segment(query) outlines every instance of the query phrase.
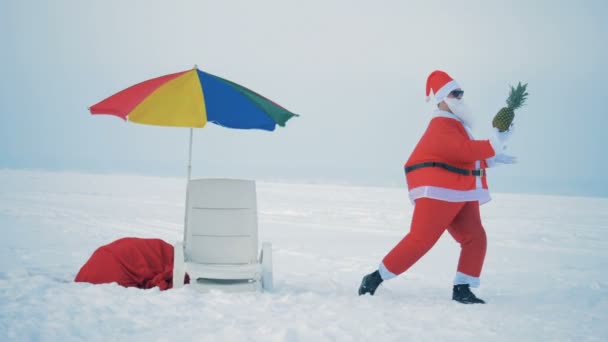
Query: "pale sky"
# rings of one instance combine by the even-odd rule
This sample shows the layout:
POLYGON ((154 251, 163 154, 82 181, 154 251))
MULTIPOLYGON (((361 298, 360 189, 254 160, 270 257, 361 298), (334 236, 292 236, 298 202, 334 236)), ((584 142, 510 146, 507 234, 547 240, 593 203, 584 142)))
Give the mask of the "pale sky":
POLYGON ((0 3, 0 168, 186 176, 188 130, 126 123, 113 116, 90 116, 87 107, 135 83, 165 74, 186 70, 197 64, 201 70, 235 81, 302 115, 273 132, 231 130, 211 124, 195 131, 193 177, 233 177, 263 180, 308 181, 406 187, 402 167, 425 128, 434 106, 425 102, 425 78, 435 69, 445 70, 461 84, 467 101, 479 117, 475 133, 479 140, 489 137, 492 117, 503 106, 510 86, 520 81, 529 83, 529 104, 516 112, 516 130, 508 151, 519 158, 519 164, 489 170, 491 191, 608 196, 606 128, 608 121, 602 86, 608 84, 608 25, 603 17, 608 10, 604 1, 339 1, 43 1, 5 0, 0 3))

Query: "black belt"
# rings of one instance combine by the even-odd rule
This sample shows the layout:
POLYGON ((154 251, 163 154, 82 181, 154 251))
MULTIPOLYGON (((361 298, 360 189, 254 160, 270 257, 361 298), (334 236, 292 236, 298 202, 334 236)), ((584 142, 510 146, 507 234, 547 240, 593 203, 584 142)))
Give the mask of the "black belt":
POLYGON ((410 172, 421 168, 430 167, 439 167, 445 169, 449 171, 463 175, 480 176, 485 176, 486 174, 485 169, 468 170, 449 165, 445 163, 439 162, 425 162, 406 167, 405 168, 405 172, 406 174, 410 172))

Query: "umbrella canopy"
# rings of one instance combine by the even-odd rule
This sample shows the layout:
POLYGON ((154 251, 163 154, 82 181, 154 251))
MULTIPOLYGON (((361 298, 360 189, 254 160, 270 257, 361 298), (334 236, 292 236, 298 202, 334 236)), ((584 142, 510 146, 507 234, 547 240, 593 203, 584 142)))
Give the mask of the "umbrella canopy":
POLYGON ((291 112, 270 100, 238 84, 202 71, 195 67, 193 69, 163 76, 145 81, 130 87, 115 94, 90 107, 91 114, 108 114, 117 116, 125 120, 143 124, 197 128, 205 126, 208 121, 228 128, 274 130, 277 124, 282 127, 291 118, 298 115, 291 112))
POLYGON ((138 123, 163 126, 190 127, 190 141, 187 179, 190 181, 192 152, 192 128, 204 127, 208 121, 228 128, 245 129, 259 129, 273 131, 277 124, 282 127, 291 117, 298 116, 270 100, 238 84, 202 71, 196 67, 192 69, 151 79, 129 87, 88 108, 91 114, 105 114, 114 115, 126 120, 138 123))

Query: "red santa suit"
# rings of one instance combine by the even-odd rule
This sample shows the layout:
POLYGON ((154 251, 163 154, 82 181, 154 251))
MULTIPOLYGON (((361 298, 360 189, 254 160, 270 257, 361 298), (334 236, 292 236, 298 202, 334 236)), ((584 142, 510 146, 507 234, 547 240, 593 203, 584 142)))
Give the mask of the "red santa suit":
MULTIPOLYGON (((454 114, 437 109, 433 114, 433 119, 405 165, 406 167, 427 162, 439 162, 465 170, 485 170, 488 166, 486 160, 494 156, 495 152, 489 140, 474 140, 470 132, 454 114)), ((477 201, 482 205, 490 200, 485 171, 479 176, 464 175, 438 167, 428 167, 406 173, 410 199, 414 201, 419 198, 431 198, 453 202, 477 201)))
MULTIPOLYGON (((405 272, 433 246, 446 229, 461 246, 461 252, 454 284, 468 284, 472 287, 478 286, 486 251, 486 235, 480 219, 479 205, 490 200, 485 172, 487 160, 496 155, 494 145, 488 140, 474 140, 468 129, 458 117, 448 111, 436 110, 424 134, 405 164, 407 181, 410 198, 415 204, 410 231, 384 258, 379 268, 382 279, 386 280, 405 272)), ((441 99, 447 96, 445 84, 438 94, 441 99)), ((448 90, 459 88, 457 84, 448 84, 448 90)))

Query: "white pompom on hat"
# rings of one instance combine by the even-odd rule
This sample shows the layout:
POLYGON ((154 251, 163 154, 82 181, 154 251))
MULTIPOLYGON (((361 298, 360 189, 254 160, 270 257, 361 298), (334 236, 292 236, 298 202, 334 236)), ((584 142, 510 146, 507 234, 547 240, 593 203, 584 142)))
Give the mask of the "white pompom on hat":
POLYGON ((460 85, 447 74, 445 71, 435 70, 428 76, 426 86, 426 102, 430 101, 430 94, 431 89, 437 102, 443 101, 448 95, 452 91, 460 88, 460 85))

